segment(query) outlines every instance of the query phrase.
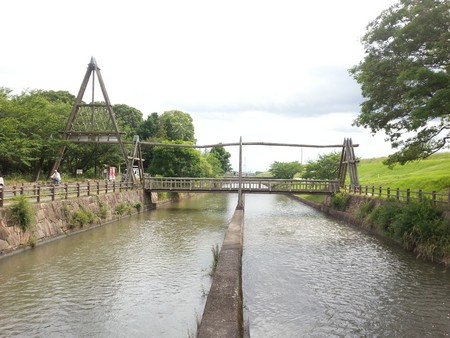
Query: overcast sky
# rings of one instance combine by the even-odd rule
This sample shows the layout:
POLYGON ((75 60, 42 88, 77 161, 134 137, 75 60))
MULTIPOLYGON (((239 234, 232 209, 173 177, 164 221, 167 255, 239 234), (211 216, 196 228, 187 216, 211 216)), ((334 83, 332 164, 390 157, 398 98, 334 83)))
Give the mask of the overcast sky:
MULTIPOLYGON (((126 104, 140 110, 145 115, 176 109, 190 114, 194 121, 197 144, 240 142, 267 142, 323 145, 342 144, 345 137, 360 145, 354 152, 361 158, 383 157, 393 152, 383 135, 372 136, 369 130, 350 126, 358 113, 362 99, 359 86, 349 75, 348 69, 362 60, 364 56, 360 39, 366 31, 366 25, 397 0, 323 0, 319 1, 285 0, 239 0, 215 1, 211 0, 117 1, 82 0, 72 1, 50 0, 17 0, 3 2, 0 24, 2 35, 2 51, 0 55, 0 86, 10 88, 19 93, 26 89, 67 90, 76 96, 91 57, 95 58, 100 69, 112 104, 126 104)), ((247 146, 243 150, 244 171, 265 171, 275 161, 287 162, 315 160, 318 155, 341 149, 326 149, 247 146)), ((234 169, 238 170, 238 147, 229 147, 234 169)))

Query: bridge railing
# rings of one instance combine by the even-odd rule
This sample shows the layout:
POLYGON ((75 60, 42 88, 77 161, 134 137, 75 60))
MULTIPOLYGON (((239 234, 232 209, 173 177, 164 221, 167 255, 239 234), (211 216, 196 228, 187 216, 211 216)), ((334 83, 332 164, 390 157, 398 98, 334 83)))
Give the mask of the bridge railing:
POLYGON ((125 191, 137 188, 142 188, 142 185, 134 184, 130 182, 100 181, 87 181, 85 182, 64 183, 59 185, 47 184, 21 185, 8 186, 4 189, 0 189, 0 207, 10 204, 14 197, 21 195, 23 196, 32 202, 46 202, 94 195, 105 194, 114 192, 125 191))
POLYGON ((326 180, 291 180, 264 178, 242 178, 240 181, 239 178, 201 178, 155 177, 145 179, 144 187, 148 190, 157 191, 215 191, 219 192, 236 191, 240 188, 246 192, 277 192, 328 193, 339 191, 339 185, 338 181, 326 180))

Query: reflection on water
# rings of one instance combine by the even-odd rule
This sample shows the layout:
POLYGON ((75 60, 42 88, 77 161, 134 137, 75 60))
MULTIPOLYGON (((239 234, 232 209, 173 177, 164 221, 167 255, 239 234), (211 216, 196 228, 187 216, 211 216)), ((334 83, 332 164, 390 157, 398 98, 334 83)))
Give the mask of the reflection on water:
POLYGON ((221 243, 235 204, 233 195, 221 194, 195 198, 133 217, 87 232, 47 244, 30 251, 0 260, 0 336, 71 337, 187 337, 196 331, 196 320, 200 319, 206 299, 205 294, 211 285, 208 270, 212 260, 211 248, 217 243, 221 243))
POLYGON ((251 337, 435 337, 448 336, 450 332, 450 275, 442 268, 416 259, 412 256, 367 235, 349 226, 325 217, 317 211, 283 196, 262 195, 258 196, 247 196, 246 201, 243 270, 244 300, 249 321, 251 337))

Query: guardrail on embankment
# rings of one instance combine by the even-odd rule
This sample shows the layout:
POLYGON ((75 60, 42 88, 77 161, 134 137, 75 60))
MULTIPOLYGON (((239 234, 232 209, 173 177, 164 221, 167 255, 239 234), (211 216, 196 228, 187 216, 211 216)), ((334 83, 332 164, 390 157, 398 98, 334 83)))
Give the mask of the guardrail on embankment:
POLYGON ((399 188, 395 189, 371 186, 358 186, 344 185, 341 189, 341 191, 348 193, 373 197, 387 199, 394 199, 399 201, 408 203, 413 200, 417 200, 421 201, 427 199, 432 201, 433 205, 438 206, 442 206, 450 208, 450 192, 446 193, 439 193, 435 191, 430 192, 426 192, 421 190, 413 190, 409 189, 403 190, 399 188))
POLYGON ((138 188, 142 189, 142 185, 129 182, 101 181, 87 181, 85 182, 64 183, 59 185, 47 184, 23 185, 11 186, 0 190, 0 207, 10 204, 14 197, 22 195, 31 202, 36 202, 36 203, 82 197, 94 195, 105 194, 130 190, 138 188))

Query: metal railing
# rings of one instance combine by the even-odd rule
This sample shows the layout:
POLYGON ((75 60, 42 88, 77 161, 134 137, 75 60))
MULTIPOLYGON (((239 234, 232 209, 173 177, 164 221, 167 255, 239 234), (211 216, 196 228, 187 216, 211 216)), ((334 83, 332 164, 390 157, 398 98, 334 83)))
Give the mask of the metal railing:
POLYGON ((57 185, 49 184, 19 185, 3 188, 5 189, 0 189, 0 207, 10 204, 14 197, 19 195, 23 196, 32 202, 36 202, 36 203, 82 197, 94 195, 105 194, 116 192, 125 191, 138 188, 142 189, 142 185, 129 182, 101 181, 88 181, 84 182, 66 183, 57 185))
POLYGON ((435 191, 430 192, 426 192, 421 190, 412 190, 408 189, 404 190, 397 188, 395 189, 372 186, 357 186, 345 185, 341 188, 344 192, 349 193, 380 198, 389 199, 394 199, 403 202, 407 203, 412 200, 417 200, 421 201, 427 199, 431 200, 434 206, 441 205, 446 205, 450 208, 450 193, 439 193, 435 191))

